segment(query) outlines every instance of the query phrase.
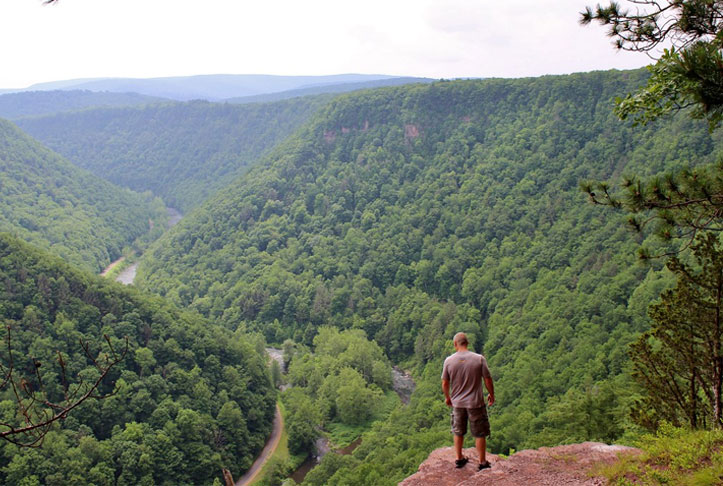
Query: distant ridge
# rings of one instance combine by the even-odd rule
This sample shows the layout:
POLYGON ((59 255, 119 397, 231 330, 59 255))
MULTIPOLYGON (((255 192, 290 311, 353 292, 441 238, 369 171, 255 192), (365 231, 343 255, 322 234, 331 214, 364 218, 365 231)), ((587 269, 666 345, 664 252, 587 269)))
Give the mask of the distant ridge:
POLYGON ((408 77, 398 77, 392 78, 353 83, 327 84, 296 89, 273 93, 242 97, 230 98, 223 101, 230 103, 239 104, 261 102, 271 102, 298 97, 330 93, 341 93, 354 91, 364 89, 370 89, 388 86, 397 86, 406 84, 421 83, 430 83, 437 80, 430 78, 408 77))
POLYGON ((344 74, 321 76, 289 76, 254 74, 245 75, 225 74, 203 75, 153 78, 104 78, 65 80, 36 84, 24 89, 12 90, 14 92, 46 90, 75 90, 106 91, 118 93, 126 93, 131 92, 183 101, 198 99, 217 101, 232 98, 250 96, 329 85, 364 82, 397 78, 398 76, 375 74, 344 74))

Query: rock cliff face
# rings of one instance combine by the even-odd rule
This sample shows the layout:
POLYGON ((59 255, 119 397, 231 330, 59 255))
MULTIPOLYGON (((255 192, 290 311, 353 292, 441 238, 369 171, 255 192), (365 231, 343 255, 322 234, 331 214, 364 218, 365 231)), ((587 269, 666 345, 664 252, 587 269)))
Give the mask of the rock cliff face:
POLYGON ((582 485, 587 486, 602 486, 607 483, 603 478, 591 476, 591 470, 596 463, 613 463, 622 454, 638 454, 640 450, 622 446, 612 446, 599 443, 587 442, 586 443, 521 451, 504 459, 492 454, 486 455, 493 467, 479 472, 475 448, 464 449, 464 455, 471 460, 464 468, 458 469, 454 467, 454 452, 452 447, 434 450, 425 462, 421 464, 418 472, 401 482, 399 486, 560 486, 582 485))

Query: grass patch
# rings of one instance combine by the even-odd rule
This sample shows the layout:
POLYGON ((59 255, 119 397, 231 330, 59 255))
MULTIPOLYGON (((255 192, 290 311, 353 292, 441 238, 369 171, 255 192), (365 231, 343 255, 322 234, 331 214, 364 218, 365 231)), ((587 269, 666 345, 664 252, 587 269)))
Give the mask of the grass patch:
POLYGON ((711 486, 723 484, 723 430, 695 431, 663 425, 656 435, 646 435, 635 445, 644 451, 640 456, 626 456, 614 464, 597 468, 592 472, 606 477, 611 485, 618 486, 642 485, 647 486, 667 485, 686 486, 711 486))
POLYGON ((338 449, 346 447, 360 437, 365 432, 370 429, 372 424, 377 421, 384 420, 389 416, 394 409, 400 406, 401 402, 398 395, 392 390, 385 391, 385 393, 374 414, 370 420, 364 423, 356 425, 350 425, 337 422, 332 422, 326 425, 326 429, 332 449, 338 449))

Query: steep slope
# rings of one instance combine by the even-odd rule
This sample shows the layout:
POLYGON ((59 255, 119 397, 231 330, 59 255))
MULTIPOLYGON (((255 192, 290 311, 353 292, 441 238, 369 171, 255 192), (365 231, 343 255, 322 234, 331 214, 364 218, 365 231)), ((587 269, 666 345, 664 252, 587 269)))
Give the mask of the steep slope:
POLYGON ((76 164, 114 183, 138 191, 150 190, 171 206, 185 212, 199 204, 219 188, 224 186, 279 142, 291 134, 317 110, 329 101, 330 97, 311 97, 269 104, 221 105, 204 102, 174 103, 133 108, 99 109, 19 120, 18 124, 29 133, 76 164))
POLYGON ((668 282, 657 261, 648 267, 634 263, 640 238, 628 232, 616 215, 587 204, 577 185, 586 178, 615 179, 628 170, 651 175, 671 167, 715 159, 721 145, 700 125, 681 116, 653 126, 632 129, 612 115, 613 99, 644 82, 644 72, 603 72, 532 79, 441 82, 427 85, 383 89, 337 97, 303 131, 277 148, 267 160, 212 198, 160 241, 139 268, 140 285, 233 326, 262 331, 270 341, 293 340, 310 344, 320 324, 362 329, 379 343, 393 361, 416 367, 420 383, 409 407, 367 435, 352 457, 328 465, 337 482, 307 480, 307 484, 393 484, 408 475, 432 449, 449 440, 447 411, 439 387, 441 364, 456 330, 471 334, 474 348, 485 352, 498 385, 490 446, 496 452, 585 440, 614 441, 628 428, 626 403, 634 393, 628 380, 626 344, 646 325, 646 306, 668 282))
POLYGON ((115 186, 75 166, 28 136, 9 122, 0 120, 0 231, 10 232, 40 247, 48 249, 75 265, 96 272, 119 256, 123 248, 151 230, 155 224, 160 228, 165 221, 165 209, 160 201, 115 186))
POLYGON ((105 107, 141 105, 155 102, 168 101, 163 99, 132 93, 117 93, 84 91, 80 90, 70 91, 54 90, 56 91, 37 91, 7 94, 0 96, 0 117, 12 119, 28 116, 34 116, 50 114, 67 111, 74 111, 91 107, 105 107))
MULTIPOLYGON (((275 394, 265 362, 262 343, 242 333, 233 333, 192 313, 180 311, 163 300, 77 270, 50 255, 5 234, 0 234, 0 302, 3 343, 10 329, 16 380, 26 380, 25 389, 46 392, 49 402, 62 402, 61 372, 57 354, 62 352, 71 388, 81 380, 93 380, 100 375, 81 347, 81 340, 88 343, 93 355, 100 351, 109 352, 105 336, 119 354, 125 349, 124 338, 129 340, 124 359, 109 371, 98 394, 115 393, 106 399, 85 401, 49 432, 41 449, 20 448, 0 440, 0 483, 11 484, 211 484, 215 478, 222 479, 222 468, 229 468, 235 476, 247 469, 263 446, 274 414, 275 394), (41 389, 31 364, 40 362, 44 385, 41 389)), ((4 422, 22 423, 11 388, 5 385, 0 391, 4 422)), ((5 344, 0 359, 6 371, 10 361, 5 344)))

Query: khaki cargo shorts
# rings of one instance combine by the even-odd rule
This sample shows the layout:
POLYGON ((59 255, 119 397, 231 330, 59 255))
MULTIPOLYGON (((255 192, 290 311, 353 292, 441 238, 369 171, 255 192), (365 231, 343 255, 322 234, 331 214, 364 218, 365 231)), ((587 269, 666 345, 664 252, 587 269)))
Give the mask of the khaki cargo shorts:
POLYGON ((453 407, 451 414, 451 426, 453 434, 459 436, 464 436, 467 431, 467 423, 469 419, 471 435, 476 438, 487 437, 490 435, 490 427, 486 407, 478 408, 461 408, 453 407))

